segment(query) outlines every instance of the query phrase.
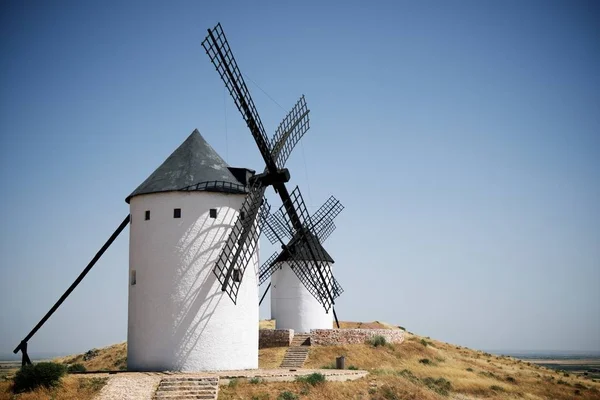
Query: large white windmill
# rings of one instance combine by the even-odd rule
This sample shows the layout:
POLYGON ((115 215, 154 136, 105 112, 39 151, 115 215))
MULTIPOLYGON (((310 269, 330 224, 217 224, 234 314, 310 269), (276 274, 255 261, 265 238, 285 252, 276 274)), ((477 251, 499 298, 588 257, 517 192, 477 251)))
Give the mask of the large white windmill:
MULTIPOLYGON (((230 168, 196 130, 125 200, 130 204, 131 225, 130 229, 128 335, 127 365, 130 370, 162 371, 167 370, 190 371, 258 368, 258 363, 256 322, 258 318, 256 275, 258 256, 255 246, 245 268, 245 273, 237 294, 236 304, 230 301, 212 270, 222 250, 228 235, 238 216, 246 195, 247 180, 255 171, 230 168)), ((232 279, 241 281, 241 274, 237 270, 232 279)))

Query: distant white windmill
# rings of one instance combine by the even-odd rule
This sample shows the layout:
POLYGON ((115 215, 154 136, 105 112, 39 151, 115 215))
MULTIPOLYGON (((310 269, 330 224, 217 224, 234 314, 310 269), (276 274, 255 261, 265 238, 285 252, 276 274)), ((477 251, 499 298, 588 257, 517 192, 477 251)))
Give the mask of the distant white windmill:
MULTIPOLYGON (((310 252, 305 249, 292 258, 289 252, 274 253, 261 267, 259 273, 259 285, 265 283, 270 277, 271 281, 261 299, 261 304, 270 288, 271 292, 271 318, 276 319, 276 329, 292 329, 296 332, 308 332, 312 329, 331 329, 333 324, 334 312, 330 312, 324 308, 318 300, 320 287, 310 282, 308 278, 317 276, 317 271, 312 271, 308 274, 299 272, 311 267, 305 263, 311 260, 310 252)), ((318 254, 320 263, 328 270, 328 274, 332 275, 333 259, 321 245, 335 229, 334 219, 344 208, 342 204, 332 196, 327 201, 309 220, 314 234, 309 232, 309 246, 314 254, 318 254)), ((267 218, 264 231, 269 240, 274 243, 285 237, 293 243, 297 240, 283 212, 280 210, 267 218)), ((344 291, 336 280, 332 279, 332 294, 335 299, 344 291)))

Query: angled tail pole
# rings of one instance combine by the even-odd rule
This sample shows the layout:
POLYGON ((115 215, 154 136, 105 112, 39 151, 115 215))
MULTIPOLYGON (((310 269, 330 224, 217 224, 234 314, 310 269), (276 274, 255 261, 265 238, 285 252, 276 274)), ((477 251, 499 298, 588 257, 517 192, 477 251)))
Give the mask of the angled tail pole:
POLYGON ((27 353, 27 343, 60 306, 78 285, 119 235, 130 222, 130 215, 127 216, 89 263, 76 279, 54 305, 13 351, 15 354, 21 350, 23 356, 22 361, 22 365, 31 364, 31 361, 27 353))
POLYGON ((337 315, 335 309, 334 305, 333 307, 332 305, 332 309, 336 324, 336 325, 339 330, 340 326, 337 315))
POLYGON ((32 363, 28 355, 27 349, 28 345, 28 343, 24 341, 22 341, 20 345, 20 349, 22 354, 22 364, 21 362, 22 367, 26 365, 31 365, 32 363))
POLYGON ((264 293, 259 302, 259 306, 261 305, 269 290, 271 286, 271 284, 270 282, 266 289, 264 293))

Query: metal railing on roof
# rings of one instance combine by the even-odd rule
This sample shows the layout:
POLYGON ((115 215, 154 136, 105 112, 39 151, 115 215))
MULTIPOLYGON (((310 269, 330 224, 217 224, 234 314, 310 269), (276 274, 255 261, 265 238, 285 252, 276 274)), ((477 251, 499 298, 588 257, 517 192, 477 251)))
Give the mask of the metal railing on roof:
POLYGON ((248 192, 246 186, 241 184, 237 184, 229 182, 223 181, 216 181, 209 181, 201 182, 179 189, 182 191, 211 191, 231 193, 244 194, 248 192))

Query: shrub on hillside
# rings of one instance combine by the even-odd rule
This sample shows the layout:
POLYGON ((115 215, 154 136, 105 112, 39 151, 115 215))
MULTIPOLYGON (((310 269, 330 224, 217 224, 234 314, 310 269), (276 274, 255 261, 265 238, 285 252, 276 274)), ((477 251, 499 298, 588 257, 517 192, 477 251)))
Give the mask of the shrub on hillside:
POLYGON ((229 381, 228 386, 230 388, 236 388, 239 382, 237 378, 233 378, 229 381))
POLYGON ((277 400, 298 400, 299 398, 299 396, 292 392, 288 391, 284 391, 278 396, 277 400))
POLYGON ((381 393, 380 393, 383 399, 388 400, 398 400, 401 398, 397 395, 396 390, 397 389, 387 385, 386 385, 385 385, 381 387, 381 393))
POLYGON ((126 356, 120 358, 115 361, 114 366, 119 370, 123 371, 127 370, 127 358, 126 356))
POLYGON ((92 349, 84 353, 83 357, 84 361, 88 361, 92 359, 98 355, 99 354, 99 350, 97 349, 92 349))
POLYGON ((53 388, 59 385, 61 377, 66 373, 66 367, 62 364, 50 362, 41 362, 36 364, 23 366, 15 375, 13 379, 14 384, 13 389, 14 393, 19 393, 32 390, 39 387, 53 388))
POLYGON ((72 364, 67 367, 67 372, 70 373, 79 373, 86 372, 87 370, 85 366, 83 364, 79 363, 74 363, 76 364, 72 364))
POLYGON ((380 335, 376 335, 374 336, 368 340, 368 343, 374 347, 385 346, 387 343, 387 341, 385 337, 380 335))
POLYGON ((403 369, 402 371, 397 372, 397 375, 401 376, 409 380, 414 383, 418 383, 419 382, 419 378, 414 375, 411 371, 407 369, 403 369))
POLYGON ((312 373, 312 374, 305 376, 300 376, 296 377, 296 381, 298 382, 302 382, 307 383, 313 386, 315 386, 322 383, 326 381, 326 379, 324 375, 320 373, 312 373))
POLYGON ((431 361, 429 359, 425 358, 424 359, 420 359, 419 362, 420 363, 425 364, 423 365, 427 365, 431 364, 431 361))
POLYGON ((447 396, 451 388, 451 382, 442 377, 435 379, 431 377, 426 377, 423 381, 426 386, 430 389, 436 392, 441 395, 447 396))

